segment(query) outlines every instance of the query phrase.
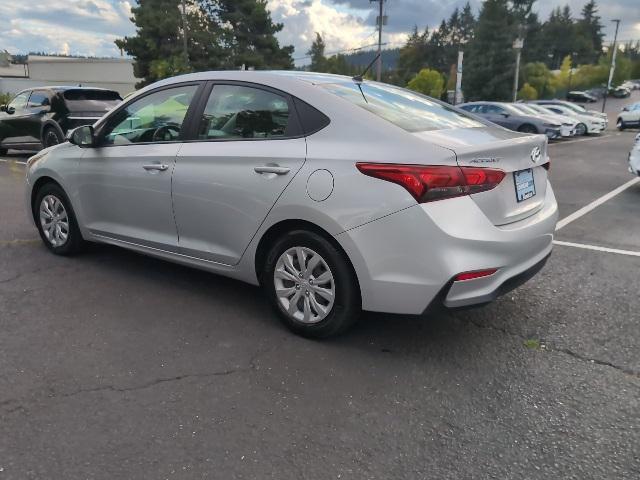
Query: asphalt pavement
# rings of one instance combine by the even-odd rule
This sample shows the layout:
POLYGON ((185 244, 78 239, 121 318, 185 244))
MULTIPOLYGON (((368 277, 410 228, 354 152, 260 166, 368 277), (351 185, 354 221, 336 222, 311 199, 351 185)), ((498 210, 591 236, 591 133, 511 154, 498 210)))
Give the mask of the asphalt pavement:
MULTIPOLYGON (((419 317, 366 314, 350 333, 322 343, 296 337, 281 326, 256 287, 108 246, 96 245, 73 259, 53 256, 42 245, 23 205, 24 155, 13 154, 0 162, 0 479, 330 479, 635 479, 640 477, 640 215, 640 181, 633 184, 559 229, 552 258, 536 278, 486 307, 419 317)), ((564 219, 633 179, 626 169, 626 157, 636 132, 602 134, 551 145, 551 178, 564 219)))

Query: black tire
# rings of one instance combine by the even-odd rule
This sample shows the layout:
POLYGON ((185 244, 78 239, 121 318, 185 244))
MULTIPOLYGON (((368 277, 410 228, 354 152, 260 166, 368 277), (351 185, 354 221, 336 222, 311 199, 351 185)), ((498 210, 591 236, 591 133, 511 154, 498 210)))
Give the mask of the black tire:
POLYGON ((74 211, 68 198, 63 190, 57 184, 51 183, 47 183, 41 187, 37 192, 32 207, 33 216, 42 240, 46 247, 55 254, 65 256, 72 255, 81 251, 85 243, 80 232, 74 211), (43 228, 43 222, 41 212, 41 205, 45 197, 52 197, 58 200, 62 205, 66 214, 68 227, 66 240, 62 243, 55 245, 49 239, 43 228))
POLYGON ((519 132, 529 134, 537 134, 538 132, 537 128, 533 125, 529 124, 522 124, 518 129, 519 132))
POLYGON ((62 143, 64 139, 59 131, 55 128, 50 126, 51 127, 47 127, 43 130, 42 139, 42 144, 44 148, 46 148, 62 143))
POLYGON ((583 123, 579 123, 576 127, 576 135, 579 136, 583 136, 588 135, 587 126, 583 123))
POLYGON ((621 118, 618 118, 617 121, 617 125, 616 123, 617 128, 619 131, 623 131, 626 128, 624 122, 621 118))
MULTIPOLYGON (((361 311, 361 295, 357 278, 349 261, 343 252, 322 236, 316 233, 304 230, 297 230, 284 234, 270 248, 260 276, 261 284, 266 293, 271 304, 275 311, 286 326, 295 333, 305 337, 314 338, 325 338, 336 335, 345 331, 357 321, 361 311), (276 285, 274 275, 278 261, 285 252, 293 247, 302 247, 311 250, 322 258, 328 267, 333 277, 333 286, 335 294, 332 307, 327 315, 316 323, 304 323, 290 315, 280 301, 276 293, 276 285)), ((296 303, 306 301, 302 293, 296 303)))

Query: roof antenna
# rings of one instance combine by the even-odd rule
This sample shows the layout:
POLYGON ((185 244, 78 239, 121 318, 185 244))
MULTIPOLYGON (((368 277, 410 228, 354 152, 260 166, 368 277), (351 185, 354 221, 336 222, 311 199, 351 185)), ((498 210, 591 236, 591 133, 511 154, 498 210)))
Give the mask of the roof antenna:
POLYGON ((361 83, 363 80, 364 75, 367 73, 372 66, 378 59, 381 55, 381 53, 378 53, 371 62, 365 69, 361 74, 353 76, 352 79, 356 82, 361 83))

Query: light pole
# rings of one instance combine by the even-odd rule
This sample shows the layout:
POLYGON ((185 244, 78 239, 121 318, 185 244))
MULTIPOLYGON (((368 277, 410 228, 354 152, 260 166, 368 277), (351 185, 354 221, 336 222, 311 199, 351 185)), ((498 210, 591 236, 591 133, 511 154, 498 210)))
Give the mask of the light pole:
POLYGON ((616 23, 616 27, 615 31, 613 44, 612 48, 613 48, 611 59, 610 69, 609 76, 603 99, 602 112, 603 114, 605 111, 606 103, 609 89, 611 88, 611 84, 615 68, 615 62, 617 50, 617 45, 616 45, 619 26, 621 19, 615 19, 611 21, 616 23))
POLYGON ((188 67, 189 63, 188 52, 187 27, 186 18, 186 7, 185 0, 181 0, 182 10, 181 14, 182 18, 183 34, 183 56, 185 67, 188 67))
POLYGON ((377 19, 378 35, 378 43, 377 54, 378 56, 376 66, 376 78, 379 83, 381 81, 382 65, 381 47, 382 45, 382 27, 386 20, 383 14, 383 6, 384 0, 370 0, 370 3, 377 2, 379 3, 379 14, 377 19))
POLYGON ((572 75, 573 69, 574 57, 576 54, 576 52, 572 52, 571 55, 570 59, 571 59, 569 75, 568 88, 568 92, 571 91, 572 81, 572 75))
POLYGON ((513 102, 517 101, 518 86, 520 65, 521 53, 523 46, 524 40, 520 36, 513 42, 513 47, 516 51, 516 62, 514 79, 513 94, 513 102))

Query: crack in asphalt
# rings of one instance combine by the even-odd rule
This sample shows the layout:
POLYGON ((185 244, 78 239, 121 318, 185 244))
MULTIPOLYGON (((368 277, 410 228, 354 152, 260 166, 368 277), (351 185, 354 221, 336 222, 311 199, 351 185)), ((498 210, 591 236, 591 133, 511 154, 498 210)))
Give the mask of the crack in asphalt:
MULTIPOLYGON (((584 362, 609 367, 627 375, 632 376, 636 378, 640 378, 640 371, 628 368, 603 360, 586 356, 576 352, 568 348, 557 347, 555 343, 544 340, 541 340, 544 345, 544 350, 547 351, 562 353, 584 362)), ((469 319, 463 320, 457 317, 456 318, 461 321, 467 322, 473 325, 477 328, 482 329, 497 331, 509 336, 514 337, 522 341, 528 340, 528 338, 516 333, 510 331, 504 328, 491 325, 483 324, 477 321, 469 319)))
MULTIPOLYGON (((223 376, 227 376, 239 373, 252 371, 258 368, 256 364, 258 358, 269 353, 278 347, 273 345, 272 347, 261 350, 252 355, 246 365, 218 371, 203 373, 196 373, 179 375, 171 377, 165 377, 157 378, 149 382, 129 387, 119 387, 115 385, 107 385, 90 388, 81 388, 73 391, 57 393, 53 391, 47 395, 47 398, 68 398, 88 393, 93 393, 105 391, 120 392, 138 391, 153 387, 160 384, 184 380, 191 378, 206 378, 223 376)), ((18 399, 9 399, 0 401, 0 409, 7 406, 16 405, 4 411, 1 415, 7 415, 19 411, 26 412, 27 410, 23 402, 18 399)))

